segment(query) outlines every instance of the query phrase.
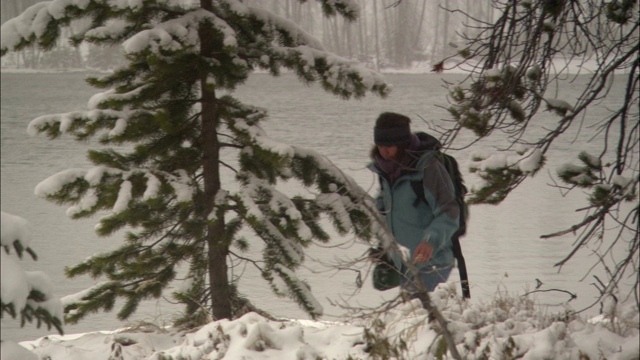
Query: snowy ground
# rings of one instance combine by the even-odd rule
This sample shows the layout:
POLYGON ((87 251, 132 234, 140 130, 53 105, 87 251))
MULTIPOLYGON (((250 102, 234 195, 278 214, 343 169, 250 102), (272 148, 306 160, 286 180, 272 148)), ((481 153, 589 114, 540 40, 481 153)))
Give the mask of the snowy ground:
MULTIPOLYGON (((160 329, 149 324, 142 324, 134 329, 58 336, 54 335, 22 343, 3 342, 1 358, 5 360, 22 359, 76 360, 139 359, 349 359, 437 359, 445 344, 438 334, 438 326, 429 320, 428 313, 415 301, 407 303, 399 303, 391 309, 377 314, 340 323, 300 320, 269 320, 252 312, 234 321, 225 320, 209 323, 196 331, 182 332, 170 329, 160 329), (389 345, 397 347, 398 353, 388 353, 389 345)), ((432 298, 449 321, 449 329, 454 335, 458 350, 463 358, 512 359, 636 359, 640 357, 639 317, 637 307, 615 306, 613 302, 604 308, 606 315, 596 321, 586 321, 580 318, 567 318, 561 315, 540 313, 529 299, 518 297, 498 297, 489 305, 468 305, 460 300, 453 287, 445 285, 432 294, 432 298)))

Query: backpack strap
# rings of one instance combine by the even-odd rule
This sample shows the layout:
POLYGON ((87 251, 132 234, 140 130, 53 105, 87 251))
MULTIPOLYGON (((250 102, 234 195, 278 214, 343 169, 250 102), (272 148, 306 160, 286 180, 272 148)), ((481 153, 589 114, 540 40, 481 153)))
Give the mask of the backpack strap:
MULTIPOLYGON (((463 297, 467 299, 470 298, 470 290, 465 260, 461 248, 459 238, 466 233, 466 223, 468 215, 468 210, 467 205, 464 200, 464 196, 467 192, 467 187, 461 182, 461 174, 458 167, 457 161, 452 157, 436 150, 438 160, 442 163, 450 177, 454 186, 456 200, 460 208, 459 223, 459 228, 451 238, 453 254, 457 262, 460 278, 463 297)), ((423 180, 415 180, 410 183, 417 198, 413 205, 417 207, 420 201, 426 202, 426 198, 424 192, 423 180)))
POLYGON ((466 263, 464 257, 462 253, 459 237, 456 232, 456 235, 452 236, 452 244, 454 256, 457 262, 461 284, 461 288, 463 296, 466 299, 470 298, 470 290, 467 271, 466 267, 466 263))

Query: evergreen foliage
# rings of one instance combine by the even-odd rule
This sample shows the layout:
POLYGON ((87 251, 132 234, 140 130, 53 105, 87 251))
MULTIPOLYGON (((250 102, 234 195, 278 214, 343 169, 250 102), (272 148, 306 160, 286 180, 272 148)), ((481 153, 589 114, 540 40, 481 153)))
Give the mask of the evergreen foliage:
MULTIPOLYGON (((95 256, 67 269, 68 276, 88 275, 108 279, 92 288, 78 301, 66 307, 69 322, 78 321, 91 312, 112 310, 118 298, 126 300, 117 317, 126 320, 144 299, 161 297, 179 277, 189 279, 189 287, 173 294, 186 305, 182 322, 195 325, 194 319, 205 319, 204 308, 216 319, 230 318, 239 312, 232 299, 239 299, 234 280, 228 277, 227 260, 247 260, 248 249, 262 249, 262 259, 250 259, 277 294, 291 297, 314 318, 323 313, 305 281, 298 279, 294 271, 304 262, 304 249, 314 241, 329 241, 321 220, 327 215, 340 233, 351 232, 366 239, 372 236, 371 222, 361 203, 365 193, 321 155, 272 141, 259 126, 267 111, 241 103, 231 95, 255 70, 262 69, 277 77, 284 69, 295 72, 303 83, 319 83, 325 90, 344 99, 363 97, 369 91, 385 97, 389 89, 378 75, 324 51, 319 43, 291 22, 265 10, 252 8, 239 1, 201 1, 197 4, 157 0, 137 2, 95 0, 83 1, 56 0, 33 7, 3 26, 3 31, 14 31, 18 23, 31 23, 31 31, 15 32, 20 36, 3 37, 2 54, 34 43, 47 50, 53 46, 61 28, 78 19, 91 19, 91 27, 73 37, 74 44, 86 42, 99 46, 123 45, 127 63, 110 74, 87 79, 91 85, 107 90, 89 100, 89 110, 43 116, 30 122, 29 132, 44 133, 53 139, 68 133, 80 141, 96 137, 103 146, 87 153, 93 169, 62 172, 41 183, 36 192, 55 202, 71 206, 67 212, 74 218, 85 218, 105 213, 95 231, 102 236, 113 236, 118 230, 125 230, 125 243, 118 249, 95 256), (279 183, 296 178, 316 196, 288 196, 278 190, 279 183), (254 236, 247 236, 245 230, 252 229, 254 236)), ((352 19, 358 14, 350 1, 321 1, 325 13, 352 19)))

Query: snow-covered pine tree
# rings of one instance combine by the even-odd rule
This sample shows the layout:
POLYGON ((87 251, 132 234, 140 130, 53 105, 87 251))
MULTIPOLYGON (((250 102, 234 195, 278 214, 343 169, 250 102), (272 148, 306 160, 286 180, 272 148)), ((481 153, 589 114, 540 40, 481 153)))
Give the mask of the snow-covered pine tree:
POLYGON ((23 327, 27 322, 36 323, 38 328, 44 324, 50 329, 54 327, 61 335, 63 333, 62 324, 62 306, 60 300, 53 297, 53 287, 48 276, 41 271, 24 271, 15 259, 23 259, 27 253, 33 260, 37 260, 37 255, 30 246, 32 239, 31 228, 25 219, 2 211, 0 215, 1 231, 0 242, 2 246, 0 253, 2 269, 1 274, 2 290, 0 300, 1 307, 0 318, 8 315, 15 319, 19 318, 23 327))
MULTIPOLYGON (((107 76, 88 78, 91 85, 108 90, 91 98, 88 110, 38 117, 29 124, 31 134, 46 133, 51 139, 69 133, 79 141, 96 138, 106 147, 88 152, 93 168, 64 170, 39 184, 36 193, 58 203, 71 205, 67 211, 72 218, 84 218, 106 211, 95 231, 106 237, 127 228, 125 243, 120 248, 91 258, 67 270, 69 277, 84 274, 108 279, 92 288, 81 300, 66 307, 69 321, 77 321, 92 311, 111 310, 119 297, 127 300, 117 314, 121 320, 131 316, 142 299, 161 297, 175 279, 179 266, 188 266, 189 288, 175 295, 187 304, 185 318, 193 320, 207 308, 215 319, 234 317, 233 299, 239 297, 228 271, 228 258, 247 259, 237 253, 262 241, 262 259, 250 259, 278 294, 288 295, 313 317, 320 316, 323 310, 295 271, 304 259, 304 248, 313 241, 329 241, 320 219, 327 213, 338 230, 366 238, 372 234, 366 209, 360 202, 366 193, 317 153, 274 142, 259 127, 267 112, 238 102, 231 94, 255 69, 265 69, 276 77, 284 69, 293 70, 304 83, 319 83, 325 90, 346 99, 363 97, 368 91, 384 96, 389 89, 379 75, 323 50, 323 46, 294 23, 263 9, 247 6, 241 1, 180 1, 56 0, 37 4, 2 26, 2 54, 35 43, 46 50, 54 45, 61 28, 78 19, 90 19, 90 26, 72 37, 72 42, 110 46, 121 43, 128 63, 107 76), (289 197, 277 189, 280 182, 295 177, 317 195, 289 197), (235 173, 236 182, 223 183, 224 171, 235 173), (256 238, 245 239, 239 231, 252 228, 256 238)), ((354 21, 359 10, 352 1, 322 0, 322 9, 327 16, 339 15, 354 21)))

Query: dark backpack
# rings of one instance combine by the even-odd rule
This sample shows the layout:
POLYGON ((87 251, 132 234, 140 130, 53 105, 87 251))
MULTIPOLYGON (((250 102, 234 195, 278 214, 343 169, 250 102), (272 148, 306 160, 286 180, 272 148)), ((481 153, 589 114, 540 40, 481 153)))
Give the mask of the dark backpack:
MULTIPOLYGON (((436 155, 447 171, 452 181, 456 196, 456 200, 460 208, 459 229, 454 234, 451 239, 453 247, 453 252, 457 261, 461 282, 462 291, 464 298, 470 298, 470 291, 465 261, 462 252, 459 240, 460 237, 466 234, 466 225, 469 214, 468 207, 464 199, 468 191, 465 185, 457 162, 455 158, 441 151, 441 145, 439 141, 432 136, 422 132, 415 133, 422 142, 428 144, 427 150, 437 151, 436 155)), ((411 185, 419 201, 426 201, 422 181, 413 181, 411 185)))

